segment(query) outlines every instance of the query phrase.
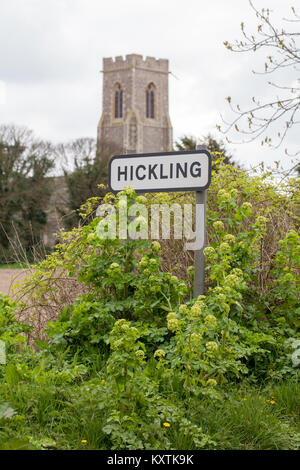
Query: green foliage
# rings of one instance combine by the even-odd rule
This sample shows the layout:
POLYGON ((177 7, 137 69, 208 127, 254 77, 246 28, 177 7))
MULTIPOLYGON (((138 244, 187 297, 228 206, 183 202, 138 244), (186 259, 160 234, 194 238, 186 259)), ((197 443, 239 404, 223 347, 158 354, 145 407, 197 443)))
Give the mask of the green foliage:
POLYGON ((0 405, 0 419, 7 419, 11 418, 16 414, 14 410, 10 407, 9 403, 4 403, 0 405))
POLYGON ((179 434, 183 432, 189 440, 189 445, 201 448, 210 442, 209 437, 204 434, 201 429, 189 420, 183 407, 173 404, 159 393, 159 383, 151 377, 154 371, 146 365, 146 346, 140 341, 141 333, 135 326, 131 326, 129 321, 122 319, 116 322, 111 332, 110 338, 111 354, 108 360, 105 374, 106 378, 102 380, 101 393, 99 394, 98 405, 105 418, 103 432, 108 435, 112 448, 120 449, 124 448, 131 449, 163 449, 172 447, 172 441, 167 429, 172 425, 173 430, 179 434))
POLYGON ((15 312, 16 308, 16 302, 13 302, 9 297, 4 295, 0 293, 0 341, 4 342, 6 355, 13 352, 23 344, 26 342, 26 338, 23 334, 29 332, 33 329, 25 322, 21 322, 17 320, 15 312))
MULTIPOLYGON (((35 350, 25 344, 20 348, 17 337, 24 338, 25 326, 16 322, 15 311, 21 307, 6 298, 1 298, 0 339, 6 334, 12 344, 7 363, 0 365, 0 446, 28 445, 35 449, 261 449, 298 449, 300 444, 298 419, 299 411, 299 391, 300 341, 298 332, 299 310, 297 291, 299 280, 299 237, 296 230, 294 181, 279 191, 266 178, 252 177, 232 166, 218 164, 210 190, 207 217, 208 245, 205 249, 206 263, 206 294, 192 300, 191 292, 192 268, 186 269, 183 279, 174 274, 175 265, 168 271, 164 255, 177 258, 180 252, 166 252, 166 244, 148 240, 99 239, 96 228, 105 217, 96 217, 88 224, 62 234, 62 243, 36 269, 24 285, 37 305, 44 304, 47 294, 52 303, 63 285, 56 283, 58 273, 65 284, 76 276, 77 297, 60 308, 57 320, 48 322, 47 337, 35 343, 35 350)), ((126 194, 129 206, 138 197, 130 188, 116 196, 106 195, 104 201, 119 207, 122 196, 126 194)), ((159 193, 137 201, 173 203, 175 195, 159 193)), ((90 216, 99 200, 95 198, 87 202, 81 210, 84 217, 90 216)), ((178 194, 177 202, 184 204, 193 200, 192 194, 178 194)))
POLYGON ((31 442, 19 439, 12 439, 0 445, 0 450, 32 450, 35 448, 29 443, 31 442))
POLYGON ((274 279, 274 284, 273 291, 271 294, 275 305, 273 312, 282 317, 294 326, 299 327, 300 325, 300 307, 298 295, 299 281, 300 253, 300 236, 294 230, 290 230, 283 240, 279 241, 279 249, 275 256, 273 269, 270 271, 274 279))
POLYGON ((80 346, 85 349, 92 345, 104 345, 108 333, 111 329, 115 320, 103 303, 95 301, 91 295, 81 296, 71 307, 64 307, 56 322, 49 322, 49 336, 52 342, 57 346, 65 347, 69 344, 69 348, 77 350, 80 346))
POLYGON ((69 195, 64 213, 64 218, 65 226, 70 229, 78 224, 80 220, 79 209, 88 199, 97 195, 102 198, 107 191, 108 177, 108 160, 113 154, 122 153, 120 149, 114 145, 107 145, 103 144, 97 148, 95 139, 89 138, 80 138, 65 144, 60 144, 57 148, 57 152, 65 162, 67 161, 63 168, 65 180, 69 195))
MULTIPOLYGON (((143 335, 151 336, 155 328, 161 328, 163 324, 161 318, 166 311, 170 311, 185 298, 189 291, 185 283, 172 274, 161 271, 160 247, 158 242, 150 243, 144 240, 123 240, 99 239, 95 231, 96 223, 100 221, 98 217, 88 226, 83 228, 81 239, 81 250, 85 252, 84 262, 78 269, 78 280, 92 288, 92 293, 86 294, 78 298, 73 305, 64 308, 56 321, 48 324, 48 330, 50 338, 56 345, 69 346, 73 349, 79 347, 83 350, 94 345, 98 349, 100 345, 105 351, 105 345, 108 341, 107 336, 113 325, 115 319, 124 318, 137 320, 142 318, 150 325, 150 330, 146 328, 143 335), (93 248, 86 253, 86 246, 93 248)), ((78 254, 78 244, 70 244, 67 249, 69 259, 78 254)), ((128 201, 133 201, 134 196, 133 192, 127 191, 128 201)), ((156 341, 153 335, 149 340, 153 345, 156 341)), ((160 329, 160 334, 166 334, 167 330, 160 329)))

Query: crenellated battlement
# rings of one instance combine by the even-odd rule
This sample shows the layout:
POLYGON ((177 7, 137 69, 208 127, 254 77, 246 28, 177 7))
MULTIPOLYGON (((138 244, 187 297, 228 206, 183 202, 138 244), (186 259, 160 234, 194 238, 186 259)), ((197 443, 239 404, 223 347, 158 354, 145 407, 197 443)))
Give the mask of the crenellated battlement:
POLYGON ((108 71, 113 70, 124 69, 134 67, 148 68, 153 70, 154 69, 163 71, 168 72, 168 59, 157 59, 154 57, 150 57, 148 56, 144 59, 142 55, 134 54, 129 54, 124 57, 122 56, 117 56, 114 58, 103 58, 103 71, 108 71))

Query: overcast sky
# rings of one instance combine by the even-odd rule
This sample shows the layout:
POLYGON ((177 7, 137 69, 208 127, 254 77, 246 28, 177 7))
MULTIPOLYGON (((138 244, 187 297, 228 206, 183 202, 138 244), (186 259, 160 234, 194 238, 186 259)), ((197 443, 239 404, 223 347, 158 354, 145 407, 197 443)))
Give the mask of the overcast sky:
MULTIPOLYGON (((250 104, 252 95, 264 98, 277 96, 266 84, 269 77, 253 75, 252 69, 262 70, 264 65, 263 56, 258 53, 240 54, 232 53, 224 47, 223 42, 241 38, 240 23, 244 22, 249 29, 255 31, 256 17, 247 0, 109 0, 0 0, 0 123, 13 123, 30 127, 40 137, 60 142, 84 136, 96 137, 96 129, 102 110, 102 58, 133 53, 169 59, 171 73, 169 77, 170 97, 170 113, 175 139, 185 134, 201 137, 209 132, 218 138, 222 137, 216 129, 216 124, 221 122, 220 114, 230 120, 233 116, 225 99, 229 95, 233 101, 242 105, 250 104)), ((288 168, 290 161, 284 154, 284 147, 296 150, 299 143, 299 129, 294 129, 286 143, 280 150, 274 151, 261 146, 259 142, 228 146, 238 161, 247 167, 264 160, 268 164, 280 159, 288 168)), ((257 7, 269 7, 273 10, 277 25, 283 24, 281 18, 289 15, 290 4, 297 6, 298 0, 252 0, 257 7)), ((276 78, 279 84, 288 85, 296 79, 287 69, 276 78)), ((231 138, 239 138, 232 133, 231 138)))

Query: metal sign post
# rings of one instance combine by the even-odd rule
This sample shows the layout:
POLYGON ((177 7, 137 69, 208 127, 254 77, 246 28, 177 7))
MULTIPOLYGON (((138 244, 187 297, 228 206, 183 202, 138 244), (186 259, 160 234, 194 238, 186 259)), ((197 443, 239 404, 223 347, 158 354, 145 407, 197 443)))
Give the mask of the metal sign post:
MULTIPOLYGON (((206 207, 207 197, 206 190, 202 191, 196 191, 196 202, 196 208, 198 203, 204 206, 203 211, 203 218, 202 225, 204 233, 203 234, 203 240, 204 240, 202 248, 194 251, 194 289, 193 293, 195 298, 199 296, 204 294, 205 282, 205 259, 203 251, 204 251, 206 238, 206 207)), ((197 145, 196 150, 202 150, 204 147, 197 145)), ((194 224, 197 228, 197 219, 194 224)), ((197 216, 197 210, 196 212, 196 218, 197 216)))
MULTIPOLYGON (((126 154, 129 154, 134 155, 134 151, 133 150, 131 151, 132 150, 128 150, 127 149, 126 154)), ((135 217, 133 215, 130 220, 130 223, 134 221, 135 217)), ((134 239, 134 236, 133 238, 129 232, 129 237, 132 239, 134 239)), ((136 200, 134 200, 133 202, 133 206, 135 204, 136 200)))
MULTIPOLYGON (((205 241, 206 229, 205 231, 206 223, 206 191, 196 191, 196 205, 200 204, 204 205, 204 221, 202 221, 203 226, 204 230, 204 236, 203 234, 204 242, 203 247, 199 250, 194 250, 194 298, 204 294, 205 276, 205 260, 203 251, 205 246, 205 241)), ((196 225, 197 227, 197 220, 196 225)))

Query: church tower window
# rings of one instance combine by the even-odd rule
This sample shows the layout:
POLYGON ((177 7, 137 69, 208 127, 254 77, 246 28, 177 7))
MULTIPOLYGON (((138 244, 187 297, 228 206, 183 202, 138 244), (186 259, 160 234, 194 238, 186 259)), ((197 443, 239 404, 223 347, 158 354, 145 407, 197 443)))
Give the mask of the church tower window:
POLYGON ((123 91, 120 84, 118 82, 115 86, 114 93, 114 117, 117 118, 122 118, 123 116, 123 91))
POLYGON ((149 118, 154 119, 155 117, 155 87, 153 83, 150 83, 147 88, 146 93, 146 118, 149 118))

